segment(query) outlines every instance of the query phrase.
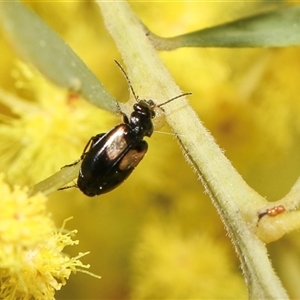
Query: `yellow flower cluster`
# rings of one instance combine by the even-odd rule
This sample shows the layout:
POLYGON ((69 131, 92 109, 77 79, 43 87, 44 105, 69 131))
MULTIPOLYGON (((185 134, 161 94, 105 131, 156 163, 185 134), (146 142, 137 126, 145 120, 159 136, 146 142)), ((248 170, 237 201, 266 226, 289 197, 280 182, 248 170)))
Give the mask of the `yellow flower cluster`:
MULTIPOLYGON (((51 175, 67 163, 71 163, 79 157, 90 136, 95 135, 101 127, 98 113, 91 114, 94 107, 70 91, 58 87, 47 80, 35 69, 24 63, 18 61, 13 72, 18 95, 9 92, 0 88, 0 105, 6 109, 0 109, 0 119, 1 123, 0 130, 1 141, 0 146, 0 158, 2 165, 2 170, 6 170, 6 178, 9 183, 16 183, 22 185, 32 185, 51 175)), ((107 116, 106 120, 113 117, 112 113, 107 116)))
POLYGON ((27 189, 23 189, 16 187, 12 190, 4 181, 2 176, 0 176, 0 267, 0 299, 53 299, 55 291, 60 289, 64 285, 72 272, 80 271, 87 272, 83 268, 89 268, 89 265, 83 265, 79 259, 88 253, 80 253, 77 257, 71 258, 62 253, 63 249, 69 245, 79 244, 70 237, 77 231, 64 233, 63 229, 57 230, 46 208, 46 197, 41 194, 37 194, 31 197, 27 196, 27 189))

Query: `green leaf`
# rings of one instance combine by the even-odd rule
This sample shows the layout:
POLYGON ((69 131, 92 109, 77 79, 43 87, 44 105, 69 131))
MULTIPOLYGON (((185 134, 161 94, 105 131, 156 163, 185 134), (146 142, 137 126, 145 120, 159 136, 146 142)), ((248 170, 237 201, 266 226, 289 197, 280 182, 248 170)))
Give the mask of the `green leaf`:
POLYGON ((162 38, 150 33, 150 36, 157 50, 171 50, 182 47, 282 47, 300 45, 300 6, 295 6, 261 14, 249 17, 228 23, 205 29, 174 37, 170 38, 162 38))
POLYGON ((0 23, 4 29, 11 43, 15 48, 19 55, 32 64, 53 82, 60 86, 80 93, 85 99, 103 109, 114 112, 118 112, 118 107, 116 101, 107 91, 101 83, 83 62, 63 40, 41 19, 33 12, 21 3, 17 2, 4 1, 0 3, 0 23))

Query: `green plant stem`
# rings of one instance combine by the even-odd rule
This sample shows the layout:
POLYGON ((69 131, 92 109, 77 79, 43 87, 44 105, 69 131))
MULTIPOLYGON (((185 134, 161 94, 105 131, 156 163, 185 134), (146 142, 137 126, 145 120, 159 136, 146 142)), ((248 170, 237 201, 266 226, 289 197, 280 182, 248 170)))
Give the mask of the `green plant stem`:
POLYGON ((42 181, 36 184, 30 189, 29 194, 31 196, 39 192, 43 193, 44 195, 48 195, 56 191, 60 188, 61 188, 67 184, 72 185, 71 181, 78 177, 79 170, 81 165, 81 161, 76 164, 63 168, 54 174, 42 181))
MULTIPOLYGON (((201 123, 193 110, 188 105, 185 99, 179 99, 164 106, 167 121, 175 133, 181 145, 188 160, 196 170, 202 182, 219 212, 238 254, 249 292, 249 297, 253 299, 284 299, 288 297, 279 279, 274 272, 270 263, 265 245, 256 235, 257 210, 266 204, 266 200, 250 188, 229 162, 210 134, 201 123)), ((100 7, 107 27, 114 39, 126 65, 128 74, 135 89, 140 98, 155 99, 158 103, 182 93, 162 63, 146 35, 142 26, 126 2, 118 1, 113 2, 97 1, 100 7)))

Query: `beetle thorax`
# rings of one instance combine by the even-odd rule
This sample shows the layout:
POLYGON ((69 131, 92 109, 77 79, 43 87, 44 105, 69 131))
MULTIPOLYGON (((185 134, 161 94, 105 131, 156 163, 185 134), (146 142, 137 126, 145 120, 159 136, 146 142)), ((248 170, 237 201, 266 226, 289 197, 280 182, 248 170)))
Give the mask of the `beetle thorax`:
POLYGON ((134 105, 134 110, 131 114, 130 119, 130 124, 132 128, 138 135, 151 137, 149 136, 151 136, 153 132, 153 128, 152 119, 155 115, 153 110, 152 108, 148 106, 146 102, 140 102, 134 105))

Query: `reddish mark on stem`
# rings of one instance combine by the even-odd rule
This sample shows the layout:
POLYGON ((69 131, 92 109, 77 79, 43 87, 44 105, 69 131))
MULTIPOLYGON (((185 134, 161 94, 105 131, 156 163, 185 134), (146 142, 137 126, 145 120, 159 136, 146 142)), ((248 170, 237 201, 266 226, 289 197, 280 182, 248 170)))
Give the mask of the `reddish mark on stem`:
POLYGON ((279 205, 268 209, 265 209, 267 210, 261 213, 259 213, 258 217, 260 220, 263 216, 267 215, 271 217, 277 216, 277 215, 282 213, 286 211, 285 207, 283 205, 279 205))

